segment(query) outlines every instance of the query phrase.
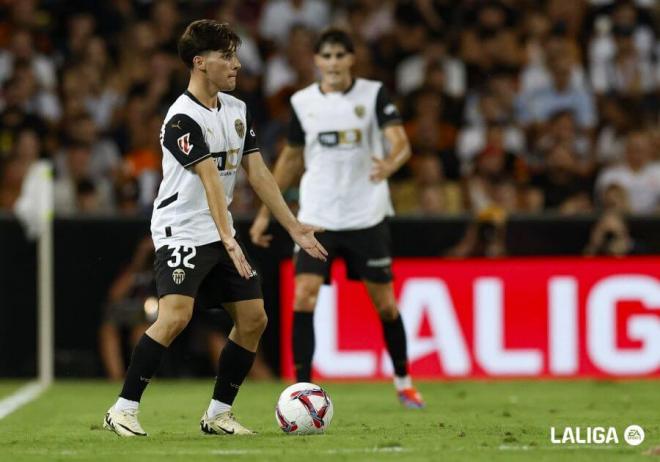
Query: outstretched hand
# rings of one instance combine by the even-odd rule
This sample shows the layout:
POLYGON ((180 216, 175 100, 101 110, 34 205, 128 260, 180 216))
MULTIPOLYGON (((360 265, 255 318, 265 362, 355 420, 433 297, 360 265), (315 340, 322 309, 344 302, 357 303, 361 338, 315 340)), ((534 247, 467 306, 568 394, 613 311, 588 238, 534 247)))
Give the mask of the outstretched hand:
POLYGON ((236 239, 232 237, 221 240, 239 274, 246 279, 250 279, 253 275, 253 271, 236 239))
POLYGON ((299 224, 295 229, 290 232, 292 239, 306 252, 311 256, 320 260, 325 261, 328 254, 325 248, 319 242, 314 235, 315 232, 323 232, 322 228, 312 226, 303 224, 299 224))
POLYGON ((257 246, 266 248, 270 246, 270 242, 274 239, 272 234, 266 234, 270 222, 270 218, 266 215, 258 214, 253 223, 249 231, 250 237, 253 244, 257 246))

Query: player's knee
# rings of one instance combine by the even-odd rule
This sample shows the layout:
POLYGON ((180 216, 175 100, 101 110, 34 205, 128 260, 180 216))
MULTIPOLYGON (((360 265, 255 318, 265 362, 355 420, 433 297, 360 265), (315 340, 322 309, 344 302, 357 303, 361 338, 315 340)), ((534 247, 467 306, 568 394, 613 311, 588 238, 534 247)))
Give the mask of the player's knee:
POLYGON ((315 307, 317 302, 319 289, 316 285, 303 283, 296 286, 295 306, 294 307, 295 311, 312 312, 315 307))
POLYGON ((384 304, 377 307, 378 312, 381 319, 387 322, 395 321, 399 315, 398 307, 394 304, 388 303, 389 304, 384 304))
POLYGON ((240 330, 242 334, 247 335, 253 337, 260 337, 266 328, 268 321, 267 315, 263 309, 259 311, 245 317, 237 326, 240 330))
POLYGON ((190 321, 192 314, 191 310, 178 310, 174 313, 168 318, 168 327, 172 334, 177 335, 184 330, 190 321))

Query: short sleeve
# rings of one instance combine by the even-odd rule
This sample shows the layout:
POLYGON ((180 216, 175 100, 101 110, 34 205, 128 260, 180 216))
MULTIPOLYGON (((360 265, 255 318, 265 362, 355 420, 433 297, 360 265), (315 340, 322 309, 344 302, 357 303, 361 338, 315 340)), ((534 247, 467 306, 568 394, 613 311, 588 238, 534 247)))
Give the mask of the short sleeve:
POLYGON ((246 108, 246 120, 247 132, 245 136, 243 150, 243 155, 259 151, 260 148, 258 144, 258 140, 253 125, 253 120, 250 112, 246 108))
POLYGON ((291 114, 288 131, 288 144, 294 146, 305 146, 305 134, 295 109, 291 105, 291 114))
POLYGON ((185 114, 175 114, 165 124, 163 132, 163 145, 176 159, 183 167, 187 168, 210 156, 210 151, 204 139, 203 133, 199 124, 189 116, 185 114))
POLYGON ((383 128, 388 125, 395 124, 402 124, 402 119, 396 106, 392 101, 386 89, 381 85, 376 98, 376 115, 379 127, 383 128))

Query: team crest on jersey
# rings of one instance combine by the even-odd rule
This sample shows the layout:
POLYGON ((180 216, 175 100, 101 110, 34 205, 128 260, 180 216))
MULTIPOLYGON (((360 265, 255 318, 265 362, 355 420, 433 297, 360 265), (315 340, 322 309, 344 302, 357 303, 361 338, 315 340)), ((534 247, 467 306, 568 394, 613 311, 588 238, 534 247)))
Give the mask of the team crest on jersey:
POLYGON ((363 105, 359 105, 354 108, 354 111, 357 116, 357 117, 362 118, 365 114, 366 110, 364 106, 363 105))
POLYGON ((243 138, 245 133, 245 126, 242 120, 240 119, 236 119, 234 124, 235 126, 236 131, 240 138, 243 138))
POLYGON ((177 285, 181 284, 184 280, 186 275, 185 276, 185 271, 182 269, 178 268, 174 270, 172 274, 173 280, 177 285))
POLYGON ((193 147, 189 140, 190 134, 191 133, 187 133, 177 139, 177 143, 180 150, 182 152, 186 155, 189 155, 193 147))

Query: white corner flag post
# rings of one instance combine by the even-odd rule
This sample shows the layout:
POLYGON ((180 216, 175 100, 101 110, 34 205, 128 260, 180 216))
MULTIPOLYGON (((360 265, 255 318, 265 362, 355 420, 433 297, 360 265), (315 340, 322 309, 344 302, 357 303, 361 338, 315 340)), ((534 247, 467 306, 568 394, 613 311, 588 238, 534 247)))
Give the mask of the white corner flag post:
POLYGON ((15 206, 15 213, 24 226, 28 237, 32 239, 38 239, 38 253, 37 257, 38 275, 38 315, 37 319, 38 329, 38 343, 37 347, 38 367, 38 378, 41 385, 46 387, 52 383, 54 375, 54 296, 53 261, 54 257, 53 242, 53 219, 54 213, 53 168, 50 161, 40 160, 32 164, 23 182, 20 196, 15 206))
POLYGON ((0 420, 39 397, 52 383, 54 375, 54 330, 53 303, 54 299, 53 286, 53 224, 54 204, 53 171, 51 162, 41 159, 31 165, 23 181, 20 195, 14 207, 15 214, 24 227, 29 239, 38 239, 38 252, 37 259, 38 271, 37 284, 38 294, 37 333, 38 380, 28 383, 9 396, 0 399, 0 420))
POLYGON ((39 172, 45 187, 40 189, 42 207, 40 212, 43 227, 39 237, 38 250, 38 362, 39 382, 46 387, 52 383, 54 376, 54 288, 53 265, 54 254, 53 237, 53 217, 54 213, 53 186, 53 169, 49 163, 39 172))

